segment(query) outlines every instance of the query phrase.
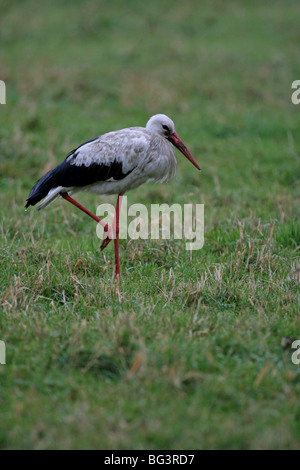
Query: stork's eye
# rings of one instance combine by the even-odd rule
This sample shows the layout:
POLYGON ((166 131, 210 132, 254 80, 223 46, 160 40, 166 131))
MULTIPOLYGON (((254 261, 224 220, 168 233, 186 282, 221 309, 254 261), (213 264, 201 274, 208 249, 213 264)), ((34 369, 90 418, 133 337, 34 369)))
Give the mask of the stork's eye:
POLYGON ((162 128, 167 132, 165 133, 170 133, 170 130, 168 126, 164 124, 163 123, 162 128))

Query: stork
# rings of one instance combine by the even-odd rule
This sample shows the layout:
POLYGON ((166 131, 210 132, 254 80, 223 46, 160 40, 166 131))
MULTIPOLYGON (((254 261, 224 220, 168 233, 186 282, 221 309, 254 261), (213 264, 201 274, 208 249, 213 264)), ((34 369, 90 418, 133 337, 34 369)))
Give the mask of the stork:
POLYGON ((115 258, 115 276, 120 280, 119 252, 119 218, 122 196, 127 191, 135 188, 148 181, 164 182, 169 180, 174 176, 176 165, 173 146, 177 147, 188 160, 200 171, 199 166, 175 131, 175 126, 172 120, 164 114, 158 114, 151 117, 145 127, 132 127, 106 133, 84 143, 69 153, 64 161, 40 178, 30 192, 25 207, 33 206, 42 200, 36 210, 44 209, 55 200, 61 197, 78 208, 104 227, 104 237, 101 246, 102 251, 114 238, 115 258), (99 195, 106 194, 118 194, 114 220, 111 227, 72 198, 71 194, 86 190, 99 195))

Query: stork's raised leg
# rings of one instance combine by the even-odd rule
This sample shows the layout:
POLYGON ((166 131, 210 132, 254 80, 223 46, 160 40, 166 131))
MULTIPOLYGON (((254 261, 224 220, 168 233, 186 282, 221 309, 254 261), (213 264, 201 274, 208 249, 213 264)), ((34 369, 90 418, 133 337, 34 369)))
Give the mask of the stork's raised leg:
POLYGON ((108 244, 111 241, 112 237, 112 230, 110 226, 95 215, 79 203, 72 198, 66 193, 61 193, 61 196, 66 200, 71 203, 78 208, 88 215, 94 220, 102 225, 106 234, 106 236, 103 241, 101 245, 101 250, 103 250, 108 244))
MULTIPOLYGON (((106 234, 106 236, 103 241, 101 245, 101 250, 103 250, 109 243, 112 239, 112 230, 110 226, 95 215, 79 203, 72 198, 66 193, 62 193, 61 196, 66 200, 71 203, 78 208, 88 215, 94 220, 102 225, 106 234)), ((115 259, 115 270, 116 276, 119 280, 120 278, 119 251, 119 221, 120 211, 122 200, 122 194, 119 194, 118 196, 113 224, 114 237, 115 259)))

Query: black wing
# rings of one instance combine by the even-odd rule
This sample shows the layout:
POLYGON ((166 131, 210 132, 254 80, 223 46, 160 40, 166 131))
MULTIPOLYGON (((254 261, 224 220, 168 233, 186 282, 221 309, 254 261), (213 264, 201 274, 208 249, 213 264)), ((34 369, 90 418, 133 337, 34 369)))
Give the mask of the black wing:
POLYGON ((40 178, 31 191, 27 200, 26 207, 33 206, 36 204, 48 194, 51 189, 61 186, 66 187, 83 187, 99 181, 106 181, 110 179, 119 180, 124 178, 133 171, 134 168, 123 174, 123 166, 121 162, 115 161, 103 164, 96 163, 92 163, 88 166, 84 165, 76 165, 74 161, 76 158, 82 146, 98 139, 98 137, 86 142, 71 152, 63 162, 40 178))

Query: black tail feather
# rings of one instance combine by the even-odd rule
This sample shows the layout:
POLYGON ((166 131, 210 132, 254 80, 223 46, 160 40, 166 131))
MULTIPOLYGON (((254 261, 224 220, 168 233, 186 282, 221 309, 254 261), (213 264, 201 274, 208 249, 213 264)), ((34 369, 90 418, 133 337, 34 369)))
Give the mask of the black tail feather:
POLYGON ((25 206, 25 208, 36 205, 39 201, 46 197, 50 190, 55 187, 59 185, 57 181, 57 167, 51 170, 38 180, 34 187, 31 190, 25 206))

